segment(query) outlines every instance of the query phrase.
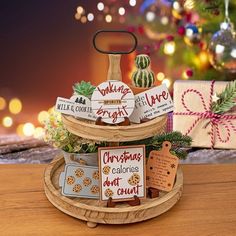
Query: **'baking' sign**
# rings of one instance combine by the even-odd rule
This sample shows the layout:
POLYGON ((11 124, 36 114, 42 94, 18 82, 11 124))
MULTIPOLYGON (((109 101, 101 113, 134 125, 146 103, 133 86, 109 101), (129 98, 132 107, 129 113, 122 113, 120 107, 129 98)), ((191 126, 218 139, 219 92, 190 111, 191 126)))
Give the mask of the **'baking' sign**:
POLYGON ((123 82, 114 80, 109 80, 111 81, 104 82, 97 86, 97 87, 93 93, 91 99, 92 110, 97 117, 101 117, 103 122, 111 124, 115 124, 119 123, 123 121, 125 117, 129 117, 132 113, 134 108, 134 95, 131 89, 123 82))

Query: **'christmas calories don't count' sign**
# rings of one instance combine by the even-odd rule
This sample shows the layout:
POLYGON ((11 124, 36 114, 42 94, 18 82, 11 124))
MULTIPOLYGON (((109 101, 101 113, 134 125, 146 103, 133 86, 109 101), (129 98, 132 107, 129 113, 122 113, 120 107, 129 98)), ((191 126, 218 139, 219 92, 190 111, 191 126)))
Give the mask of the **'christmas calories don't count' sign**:
POLYGON ((146 185, 145 178, 145 145, 135 145, 137 146, 115 147, 109 147, 99 148, 99 161, 100 183, 100 198, 103 202, 110 198, 114 201, 118 201, 131 200, 136 196, 140 198, 145 198, 146 185))
POLYGON ((135 95, 135 107, 133 112, 129 119, 133 122, 136 123, 140 123, 142 119, 149 118, 147 119, 152 119, 159 116, 169 112, 173 111, 173 102, 166 86, 163 83, 163 85, 155 87, 139 94, 135 95))

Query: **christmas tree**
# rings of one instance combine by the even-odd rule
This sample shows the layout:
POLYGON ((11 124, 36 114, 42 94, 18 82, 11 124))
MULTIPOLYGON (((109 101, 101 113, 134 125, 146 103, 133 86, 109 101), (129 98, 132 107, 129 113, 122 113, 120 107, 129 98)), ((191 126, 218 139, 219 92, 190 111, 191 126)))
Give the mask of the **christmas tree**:
POLYGON ((154 70, 159 83, 165 83, 168 87, 172 86, 174 81, 178 79, 217 80, 232 80, 236 71, 236 47, 235 34, 233 26, 236 16, 233 12, 236 10, 236 1, 204 0, 181 0, 177 1, 173 0, 147 0, 111 1, 106 0, 97 3, 97 10, 93 13, 86 14, 89 10, 82 7, 78 7, 75 17, 78 21, 84 23, 98 19, 101 27, 106 27, 110 23, 114 23, 117 27, 122 28, 134 33, 138 37, 139 43, 136 54, 146 53, 151 56, 153 63, 157 65, 154 70), (96 18, 93 16, 97 14, 96 18))

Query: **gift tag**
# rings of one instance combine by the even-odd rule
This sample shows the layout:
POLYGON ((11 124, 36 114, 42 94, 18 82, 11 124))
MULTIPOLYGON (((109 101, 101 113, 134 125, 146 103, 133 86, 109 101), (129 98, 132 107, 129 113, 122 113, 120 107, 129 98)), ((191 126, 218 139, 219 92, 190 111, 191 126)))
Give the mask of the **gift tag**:
POLYGON ((99 172, 98 167, 90 166, 75 164, 66 164, 64 172, 62 172, 59 178, 59 183, 60 187, 62 187, 61 191, 62 195, 67 196, 74 197, 87 198, 91 198, 98 199, 99 197, 99 172))
POLYGON ((170 153, 171 143, 167 141, 164 141, 162 145, 162 149, 159 151, 151 151, 147 163, 147 186, 155 188, 159 190, 167 191, 168 192, 172 190, 174 183, 178 165, 179 159, 175 156, 170 153))
POLYGON ((96 119, 95 115, 93 114, 91 106, 91 102, 87 97, 80 95, 73 95, 70 99, 59 97, 57 99, 55 107, 55 110, 61 113, 74 116, 77 117, 95 121, 96 119))

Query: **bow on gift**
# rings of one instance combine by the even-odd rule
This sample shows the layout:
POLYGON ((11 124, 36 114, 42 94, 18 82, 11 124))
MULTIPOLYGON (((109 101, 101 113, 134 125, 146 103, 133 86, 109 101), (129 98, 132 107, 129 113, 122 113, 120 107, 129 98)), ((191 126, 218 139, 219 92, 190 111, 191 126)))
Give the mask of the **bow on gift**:
POLYGON ((187 131, 186 134, 187 135, 190 133, 201 119, 209 119, 209 121, 205 127, 203 128, 206 128, 210 123, 211 127, 210 135, 211 137, 211 148, 213 148, 215 144, 215 137, 216 135, 219 140, 219 141, 223 143, 227 143, 230 139, 232 129, 235 133, 236 131, 236 127, 233 125, 232 120, 236 119, 236 115, 218 114, 215 113, 211 111, 212 101, 212 97, 214 90, 214 85, 215 81, 211 82, 210 92, 210 96, 208 108, 205 102, 204 98, 201 92, 195 89, 187 89, 182 95, 181 100, 182 104, 186 110, 186 112, 177 112, 173 114, 176 115, 186 115, 197 116, 197 117, 193 122, 187 131), (185 95, 192 93, 193 93, 199 97, 203 106, 204 110, 203 112, 195 112, 190 110, 186 104, 185 99, 185 95), (221 128, 225 128, 226 137, 222 138, 219 127, 221 124, 221 128))

